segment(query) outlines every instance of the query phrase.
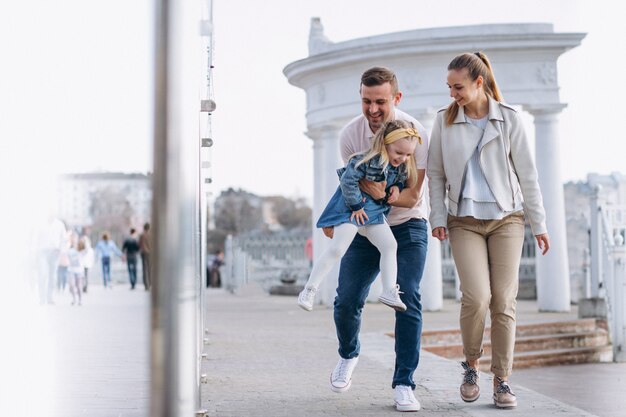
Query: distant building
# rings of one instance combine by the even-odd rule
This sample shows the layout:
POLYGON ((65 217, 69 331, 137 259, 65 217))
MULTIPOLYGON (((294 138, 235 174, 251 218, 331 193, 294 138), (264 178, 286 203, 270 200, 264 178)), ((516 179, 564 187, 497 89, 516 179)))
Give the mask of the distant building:
POLYGON ((91 226, 94 222, 92 209, 94 200, 109 195, 113 195, 119 198, 123 198, 132 213, 130 221, 132 225, 138 227, 149 221, 151 213, 152 190, 151 186, 152 174, 101 172, 99 173, 84 173, 63 175, 58 183, 58 211, 62 219, 71 227, 78 227, 91 226))

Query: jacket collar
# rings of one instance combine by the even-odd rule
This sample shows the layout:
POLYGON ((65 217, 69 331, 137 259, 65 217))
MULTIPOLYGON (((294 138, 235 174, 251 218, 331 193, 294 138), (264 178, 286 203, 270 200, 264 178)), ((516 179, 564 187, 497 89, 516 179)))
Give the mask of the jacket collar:
MULTIPOLYGON (((489 111, 488 116, 489 120, 505 121, 501 111, 499 102, 492 98, 491 96, 487 95, 489 103, 489 111)), ((466 123, 464 111, 464 107, 460 105, 459 110, 453 123, 466 123)))

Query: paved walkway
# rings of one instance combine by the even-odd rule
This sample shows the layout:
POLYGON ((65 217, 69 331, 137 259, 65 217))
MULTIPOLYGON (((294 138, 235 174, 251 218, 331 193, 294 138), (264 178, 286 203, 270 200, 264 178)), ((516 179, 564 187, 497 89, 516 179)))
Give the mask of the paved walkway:
MULTIPOLYGON (((362 355, 355 371, 353 389, 343 394, 334 394, 328 387, 328 377, 337 360, 332 310, 321 307, 308 314, 296 306, 294 297, 268 296, 254 287, 249 287, 235 295, 219 290, 207 290, 207 325, 210 343, 207 347, 208 361, 203 365, 209 381, 203 388, 202 397, 211 417, 346 416, 396 416, 390 384, 393 364, 393 340, 386 335, 393 327, 393 313, 386 307, 374 304, 366 305, 362 334, 362 355)), ((53 378, 42 383, 41 375, 33 378, 33 402, 48 406, 36 415, 55 417, 147 417, 149 397, 149 294, 141 289, 133 291, 120 284, 110 291, 93 284, 81 307, 71 307, 69 294, 58 295, 53 306, 39 307, 49 322, 48 339, 41 341, 46 347, 36 361, 53 361, 53 378), (42 392, 52 392, 53 401, 45 404, 41 399, 42 392)), ((597 416, 614 417, 626 415, 626 398, 623 394, 626 380, 626 364, 595 364, 518 371, 513 375, 512 383, 521 404, 516 410, 506 411, 507 415, 532 416, 597 416), (539 393, 523 387, 532 387, 539 393)), ((416 394, 422 404, 421 416, 486 416, 503 414, 492 406, 489 395, 483 395, 474 405, 461 402, 457 392, 461 369, 458 364, 424 352, 416 377, 416 394)), ((445 302, 444 311, 425 314, 425 328, 455 327, 457 303, 445 302)), ((523 301, 520 305, 520 322, 561 319, 561 315, 537 314, 533 303, 523 301)), ((489 392, 490 377, 482 376, 483 392, 489 392)))
MULTIPOLYGON (((252 286, 235 295, 222 292, 209 292, 208 313, 211 345, 207 349, 209 360, 205 367, 210 382, 202 392, 210 416, 230 417, 259 416, 397 416, 393 403, 393 392, 390 386, 394 361, 393 340, 385 334, 393 329, 393 314, 388 307, 370 303, 366 306, 362 331, 362 348, 359 363, 353 375, 353 387, 344 394, 333 393, 328 386, 329 375, 338 358, 331 309, 321 307, 308 314, 298 307, 294 297, 267 296, 252 286)), ((489 394, 492 380, 484 374, 480 384, 484 394, 475 404, 462 403, 457 392, 462 370, 457 363, 424 352, 415 378, 418 385, 415 392, 422 404, 421 416, 488 416, 501 414, 525 416, 591 416, 590 410, 608 412, 597 415, 615 417, 626 408, 626 401, 617 400, 622 408, 604 409, 603 389, 607 388, 606 397, 614 400, 623 389, 626 364, 601 364, 601 369, 588 366, 597 382, 602 378, 615 379, 617 383, 590 385, 583 375, 575 379, 563 379, 562 369, 573 367, 544 368, 525 373, 527 385, 540 390, 543 394, 526 388, 513 377, 512 384, 520 400, 517 409, 504 411, 494 408, 489 394), (571 381, 580 390, 593 387, 583 401, 573 402, 577 407, 558 400, 550 392, 563 392, 571 381), (551 376, 538 385, 533 380, 551 376)), ((425 328, 455 327, 458 304, 449 300, 441 312, 425 314, 425 328)), ((558 320, 572 318, 576 314, 538 314, 533 302, 520 302, 520 322, 558 320)), ((564 372, 570 378, 575 371, 564 372)))

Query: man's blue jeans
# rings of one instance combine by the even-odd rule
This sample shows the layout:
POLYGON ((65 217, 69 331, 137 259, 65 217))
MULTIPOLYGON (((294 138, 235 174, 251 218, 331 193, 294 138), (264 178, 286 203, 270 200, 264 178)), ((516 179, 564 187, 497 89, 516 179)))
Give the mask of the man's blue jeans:
MULTIPOLYGON (((419 363, 420 340, 422 327, 422 310, 419 286, 423 273, 426 256, 428 240, 427 236, 428 230, 426 221, 422 219, 412 219, 404 223, 391 227, 398 244, 398 274, 397 281, 403 293, 401 297, 408 309, 404 312, 396 312, 395 337, 396 360, 392 386, 405 385, 415 388, 413 374, 419 363)), ((371 285, 379 271, 379 252, 364 236, 357 235, 341 261, 337 292, 334 304, 334 317, 339 345, 339 355, 345 359, 358 357, 360 349, 359 335, 362 310, 371 285)))

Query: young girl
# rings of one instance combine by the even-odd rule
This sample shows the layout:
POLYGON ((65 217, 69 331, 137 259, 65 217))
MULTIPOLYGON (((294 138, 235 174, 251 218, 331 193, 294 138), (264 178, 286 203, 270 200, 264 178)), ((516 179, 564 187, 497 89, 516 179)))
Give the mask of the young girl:
POLYGON ((353 155, 345 168, 339 169, 340 185, 326 207, 317 223, 317 228, 334 227, 333 240, 330 246, 315 264, 303 291, 299 294, 298 303, 306 311, 311 311, 316 293, 322 280, 326 276, 333 266, 345 253, 357 233, 368 238, 381 254, 380 266, 383 289, 379 301, 399 311, 406 311, 406 306, 400 298, 399 287, 396 283, 397 267, 396 257, 397 243, 385 218, 390 209, 389 203, 393 203, 398 197, 401 190, 406 186, 411 186, 417 179, 417 170, 413 156, 417 143, 423 142, 417 131, 411 123, 400 120, 392 120, 378 130, 372 141, 372 147, 366 152, 353 155), (358 181, 363 178, 377 182, 387 181, 387 197, 379 201, 375 201, 367 194, 360 192, 358 181))
POLYGON ((69 264, 69 279, 70 289, 72 296, 72 305, 76 304, 81 305, 82 303, 81 291, 82 287, 82 282, 84 277, 85 263, 85 257, 86 253, 84 241, 79 239, 77 235, 73 233, 71 239, 72 245, 68 252, 69 264))

